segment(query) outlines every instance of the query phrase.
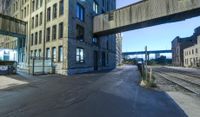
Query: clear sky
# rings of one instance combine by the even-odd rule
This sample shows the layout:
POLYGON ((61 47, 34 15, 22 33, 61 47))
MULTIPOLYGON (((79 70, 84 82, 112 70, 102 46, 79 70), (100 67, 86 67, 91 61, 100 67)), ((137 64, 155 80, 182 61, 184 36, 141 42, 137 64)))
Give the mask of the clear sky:
MULTIPOLYGON (((167 49, 171 49, 171 41, 177 36, 184 37, 191 36, 193 33, 195 28, 199 26, 200 26, 200 17, 196 17, 194 18, 179 22, 164 24, 156 26, 140 29, 127 32, 124 32, 123 35, 123 52, 132 51, 139 51, 144 50, 144 46, 146 45, 148 46, 148 50, 154 50, 167 49)), ((117 8, 122 7, 138 1, 141 1, 139 0, 117 0, 117 8)))

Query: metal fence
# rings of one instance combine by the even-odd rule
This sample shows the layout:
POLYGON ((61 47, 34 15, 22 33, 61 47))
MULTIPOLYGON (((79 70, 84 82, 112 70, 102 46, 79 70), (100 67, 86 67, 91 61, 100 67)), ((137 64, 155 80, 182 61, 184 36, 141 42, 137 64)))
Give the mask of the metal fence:
POLYGON ((31 58, 30 63, 30 71, 32 75, 37 75, 50 74, 54 74, 55 72, 55 67, 52 61, 52 59, 42 58, 31 58))

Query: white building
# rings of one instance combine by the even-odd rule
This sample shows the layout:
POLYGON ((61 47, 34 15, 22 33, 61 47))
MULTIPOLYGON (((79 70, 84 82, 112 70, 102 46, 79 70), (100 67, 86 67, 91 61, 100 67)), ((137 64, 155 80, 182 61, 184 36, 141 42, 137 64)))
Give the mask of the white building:
POLYGON ((197 40, 197 44, 195 44, 195 45, 188 48, 184 49, 184 66, 187 67, 200 67, 200 36, 198 36, 197 40))

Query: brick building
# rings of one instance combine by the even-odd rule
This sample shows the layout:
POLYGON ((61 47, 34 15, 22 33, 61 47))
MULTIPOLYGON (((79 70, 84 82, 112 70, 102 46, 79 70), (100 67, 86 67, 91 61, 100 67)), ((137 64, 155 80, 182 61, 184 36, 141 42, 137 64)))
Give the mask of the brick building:
POLYGON ((196 27, 194 34, 192 36, 183 38, 177 37, 172 41, 172 64, 175 66, 184 66, 184 49, 185 49, 194 45, 195 44, 197 44, 197 37, 200 33, 200 27, 198 27, 197 29, 196 27))

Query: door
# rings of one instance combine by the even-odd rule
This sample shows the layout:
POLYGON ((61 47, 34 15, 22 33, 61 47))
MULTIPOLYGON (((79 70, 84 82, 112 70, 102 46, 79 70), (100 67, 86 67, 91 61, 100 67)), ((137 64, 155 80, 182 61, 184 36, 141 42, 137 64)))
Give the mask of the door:
POLYGON ((93 56, 94 56, 93 60, 94 58, 94 69, 95 71, 98 70, 98 52, 96 51, 95 50, 93 56))
POLYGON ((106 56, 105 52, 102 52, 102 66, 105 67, 106 65, 106 56))

